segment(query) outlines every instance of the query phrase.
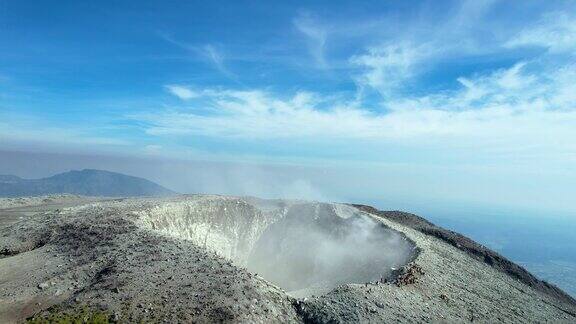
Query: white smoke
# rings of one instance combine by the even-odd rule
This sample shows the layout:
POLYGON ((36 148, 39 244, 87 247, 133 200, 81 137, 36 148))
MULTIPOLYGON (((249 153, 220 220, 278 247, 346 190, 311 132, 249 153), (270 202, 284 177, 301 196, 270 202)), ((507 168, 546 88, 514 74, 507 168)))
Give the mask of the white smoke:
POLYGON ((394 268, 400 267, 409 261, 412 251, 412 244, 398 233, 362 214, 357 214, 344 219, 333 210, 333 205, 323 204, 307 204, 292 207, 284 218, 267 228, 254 248, 248 262, 248 268, 288 291, 310 288, 325 291, 345 283, 361 283, 388 278, 394 268))

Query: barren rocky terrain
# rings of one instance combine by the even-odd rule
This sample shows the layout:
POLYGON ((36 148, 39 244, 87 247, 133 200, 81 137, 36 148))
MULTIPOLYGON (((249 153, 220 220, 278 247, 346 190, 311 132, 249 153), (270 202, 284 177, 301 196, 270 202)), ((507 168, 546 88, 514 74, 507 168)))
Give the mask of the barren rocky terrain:
POLYGON ((60 196, 0 201, 0 322, 13 323, 28 320, 70 318, 77 316, 98 316, 112 322, 302 322, 312 323, 343 322, 558 322, 572 323, 576 321, 576 302, 557 288, 540 281, 515 264, 468 239, 435 226, 414 215, 395 212, 383 212, 364 206, 207 195, 194 195, 168 198, 101 199, 76 196, 60 196))

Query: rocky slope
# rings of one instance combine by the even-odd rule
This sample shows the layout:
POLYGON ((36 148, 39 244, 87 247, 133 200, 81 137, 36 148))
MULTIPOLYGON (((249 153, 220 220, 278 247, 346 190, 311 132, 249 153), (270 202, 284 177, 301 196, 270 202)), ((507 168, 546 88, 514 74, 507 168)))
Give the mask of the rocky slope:
MULTIPOLYGON (((408 214, 388 214, 363 206, 197 195, 157 199, 120 199, 108 201, 87 201, 78 197, 78 206, 60 207, 4 223, 0 229, 0 322, 18 322, 30 318, 65 318, 80 313, 98 314, 112 321, 223 322, 431 322, 572 322, 576 321, 576 302, 560 290, 525 274, 503 259, 497 259, 490 250, 482 250, 489 258, 476 256, 474 244, 451 240, 449 235, 439 234, 417 218, 408 214)), ((0 210, 0 218, 8 210, 13 213, 18 207, 0 210)))

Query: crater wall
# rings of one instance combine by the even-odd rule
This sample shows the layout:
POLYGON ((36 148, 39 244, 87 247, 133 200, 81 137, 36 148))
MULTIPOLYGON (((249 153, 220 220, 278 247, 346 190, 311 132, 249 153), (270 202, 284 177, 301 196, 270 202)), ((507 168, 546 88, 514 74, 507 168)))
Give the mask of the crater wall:
POLYGON ((167 235, 188 240, 260 275, 267 280, 288 291, 298 291, 304 295, 313 292, 323 292, 345 283, 361 283, 378 280, 390 279, 395 270, 409 262, 414 252, 414 244, 398 232, 394 231, 372 217, 352 207, 338 204, 299 202, 279 202, 214 196, 167 203, 139 212, 139 222, 144 226, 167 235))

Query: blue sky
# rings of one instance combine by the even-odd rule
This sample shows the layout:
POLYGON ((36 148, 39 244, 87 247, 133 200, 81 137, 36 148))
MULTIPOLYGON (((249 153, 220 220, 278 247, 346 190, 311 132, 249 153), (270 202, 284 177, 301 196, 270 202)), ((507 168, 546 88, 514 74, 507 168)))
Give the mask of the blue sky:
POLYGON ((381 178, 402 177, 409 183, 403 190, 430 197, 442 187, 442 195, 458 197, 474 186, 467 199, 482 197, 483 201, 513 200, 516 205, 551 205, 574 211, 571 201, 576 181, 576 1, 328 1, 307 2, 289 1, 12 1, 0 0, 0 149, 160 157, 189 160, 249 161, 317 166, 328 165, 383 171, 381 178))

